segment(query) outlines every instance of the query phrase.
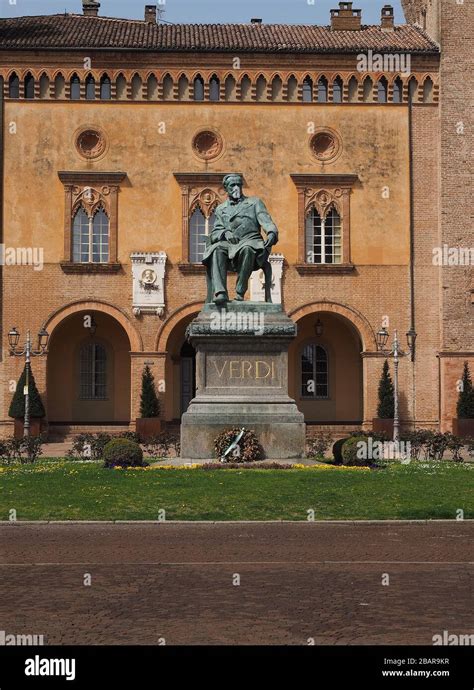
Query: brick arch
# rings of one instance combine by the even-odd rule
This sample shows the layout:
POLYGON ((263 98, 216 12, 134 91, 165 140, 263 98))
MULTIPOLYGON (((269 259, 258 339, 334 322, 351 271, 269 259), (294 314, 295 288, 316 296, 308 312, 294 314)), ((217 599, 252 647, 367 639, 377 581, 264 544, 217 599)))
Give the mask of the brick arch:
POLYGON ((308 315, 324 312, 334 313, 338 314, 348 320, 357 329, 362 341, 364 351, 376 351, 376 336, 368 320, 360 313, 351 307, 338 303, 321 301, 307 304, 292 311, 288 315, 296 322, 308 315))
POLYGON ((80 312, 89 311, 97 311, 107 314, 116 320, 123 328, 127 334, 132 352, 139 352, 143 351, 143 343, 141 337, 129 320, 128 316, 121 310, 105 302, 97 301, 77 301, 63 307, 52 313, 46 320, 43 325, 49 333, 51 335, 59 324, 63 322, 67 317, 80 312))
POLYGON ((163 353, 167 352, 169 339, 172 332, 179 322, 185 318, 193 314, 197 314, 203 307, 203 301, 197 301, 186 305, 175 310, 163 324, 158 333, 155 348, 156 352, 163 353))

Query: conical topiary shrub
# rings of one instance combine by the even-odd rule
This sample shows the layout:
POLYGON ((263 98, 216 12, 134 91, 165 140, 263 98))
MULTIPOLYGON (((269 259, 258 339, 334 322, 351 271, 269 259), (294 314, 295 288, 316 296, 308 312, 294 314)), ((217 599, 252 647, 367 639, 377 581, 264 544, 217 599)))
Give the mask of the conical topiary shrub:
POLYGON ((378 394, 379 401, 377 410, 378 418, 383 419, 394 419, 394 388, 389 369, 389 365, 387 360, 385 360, 379 385, 378 394))
POLYGON ((462 380, 462 387, 459 393, 457 404, 457 417, 461 419, 474 419, 474 391, 468 362, 466 361, 464 365, 462 380))
MULTIPOLYGON (((24 388, 26 384, 26 363, 19 380, 9 408, 9 416, 14 419, 24 419, 25 411, 25 401, 24 388)), ((37 418, 41 419, 45 417, 45 411, 30 365, 29 374, 29 408, 30 418, 37 418)))
POLYGON ((154 377, 148 365, 144 369, 142 374, 140 408, 140 417, 136 421, 136 430, 140 438, 141 442, 148 442, 161 432, 160 406, 155 387, 154 377))
POLYGON ((154 418, 159 417, 160 411, 160 406, 155 387, 154 378, 148 365, 146 365, 142 374, 142 383, 140 407, 140 414, 142 418, 154 418))

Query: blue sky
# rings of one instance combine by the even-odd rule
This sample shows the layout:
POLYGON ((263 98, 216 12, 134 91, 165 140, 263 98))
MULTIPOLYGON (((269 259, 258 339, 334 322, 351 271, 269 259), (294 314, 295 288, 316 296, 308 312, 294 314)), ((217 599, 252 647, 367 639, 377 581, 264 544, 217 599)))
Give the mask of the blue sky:
MULTIPOLYGON (((181 23, 202 23, 247 22, 253 17, 259 17, 268 23, 282 23, 329 24, 329 9, 338 7, 338 0, 167 0, 162 6, 166 9, 163 18, 170 22, 181 23)), ((49 14, 67 12, 82 13, 82 0, 0 0, 0 12, 2 17, 49 14)), ((159 0, 101 0, 100 15, 143 19, 145 4, 159 4, 159 0)), ((391 3, 395 10, 395 23, 404 23, 400 0, 354 0, 354 8, 362 9, 363 24, 380 23, 381 6, 391 3)))

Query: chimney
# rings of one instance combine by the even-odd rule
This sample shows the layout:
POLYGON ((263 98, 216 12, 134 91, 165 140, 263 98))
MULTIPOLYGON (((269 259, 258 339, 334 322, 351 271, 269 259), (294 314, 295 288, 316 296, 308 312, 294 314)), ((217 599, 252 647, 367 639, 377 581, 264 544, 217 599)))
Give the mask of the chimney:
POLYGON ((251 21, 252 24, 262 24, 262 19, 260 18, 252 18, 251 21))
POLYGON ((155 5, 146 5, 145 8, 145 22, 149 23, 150 24, 157 24, 157 6, 155 5))
POLYGON ((98 16, 99 9, 101 4, 95 0, 83 0, 83 14, 86 16, 98 16))
POLYGON ((382 8, 381 15, 381 28, 384 30, 394 30, 394 11, 392 5, 386 5, 382 8))
POLYGON ((339 9, 331 9, 331 29, 337 31, 346 31, 361 30, 361 10, 357 9, 352 9, 352 2, 339 2, 339 9))

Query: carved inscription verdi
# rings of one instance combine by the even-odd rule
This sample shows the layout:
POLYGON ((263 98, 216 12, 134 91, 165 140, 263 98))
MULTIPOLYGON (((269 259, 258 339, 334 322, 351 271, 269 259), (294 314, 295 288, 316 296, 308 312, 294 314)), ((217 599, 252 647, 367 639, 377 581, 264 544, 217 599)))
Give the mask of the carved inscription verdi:
POLYGON ((221 388, 239 386, 247 387, 272 386, 280 387, 280 381, 279 368, 277 358, 267 357, 233 357, 232 355, 218 356, 219 355, 207 358, 207 383, 208 387, 217 387, 221 388))

